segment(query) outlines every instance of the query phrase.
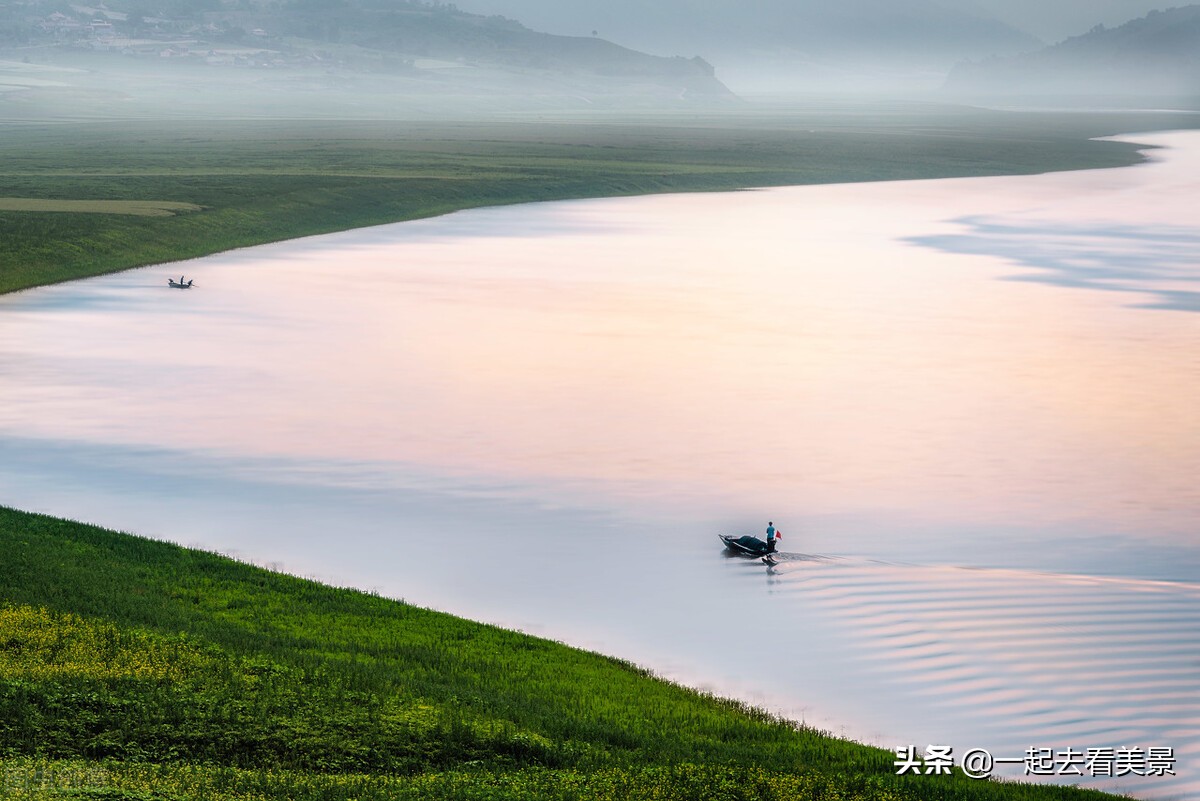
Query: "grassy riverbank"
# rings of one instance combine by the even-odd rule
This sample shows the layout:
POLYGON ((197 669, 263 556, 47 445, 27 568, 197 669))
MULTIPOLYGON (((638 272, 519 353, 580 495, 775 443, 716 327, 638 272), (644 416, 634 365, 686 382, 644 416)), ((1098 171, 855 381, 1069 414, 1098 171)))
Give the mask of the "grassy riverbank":
POLYGON ((926 106, 863 109, 837 105, 772 110, 746 105, 735 110, 618 117, 580 113, 441 122, 301 120, 69 120, 8 122, 0 139, 0 292, 212 253, 253 244, 439 214, 462 208, 555 199, 799 184, 1028 173, 1126 165, 1139 160, 1133 145, 1087 140, 1098 135, 1192 124, 1190 115, 1028 114, 926 106))
POLYGON ((892 753, 835 739, 743 706, 666 683, 625 662, 359 592, 331 587, 242 564, 223 557, 57 519, 0 508, 0 794, 7 798, 214 799, 578 798, 819 799, 1100 799, 1108 796, 1063 788, 974 782, 958 776, 893 776, 892 753))

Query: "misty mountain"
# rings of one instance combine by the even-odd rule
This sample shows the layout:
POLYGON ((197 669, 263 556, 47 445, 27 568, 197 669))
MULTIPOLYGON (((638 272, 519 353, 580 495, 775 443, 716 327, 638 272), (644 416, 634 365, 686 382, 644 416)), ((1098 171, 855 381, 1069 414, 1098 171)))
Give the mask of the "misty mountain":
POLYGON ((595 36, 564 36, 537 32, 511 19, 467 13, 450 4, 404 0, 123 0, 100 1, 25 0, 21 4, 0 5, 0 57, 76 63, 86 56, 88 69, 104 70, 103 55, 124 59, 116 69, 128 75, 132 63, 140 63, 151 73, 169 68, 176 73, 185 65, 195 65, 209 84, 238 70, 259 75, 293 73, 291 83, 261 77, 260 84, 316 87, 333 84, 327 76, 340 75, 353 82, 364 75, 381 77, 403 92, 460 95, 562 96, 589 103, 595 98, 623 97, 658 102, 731 97, 709 64, 700 58, 666 57, 639 52, 595 36), (304 82, 305 72, 321 79, 304 82))
POLYGON ((452 4, 366 0, 294 0, 277 11, 266 5, 266 14, 256 15, 253 21, 257 26, 274 26, 283 33, 385 53, 401 53, 412 59, 429 59, 571 74, 578 73, 659 83, 673 90, 717 95, 724 90, 714 79, 714 70, 702 60, 655 56, 630 49, 598 37, 566 36, 537 32, 516 21, 497 16, 486 17, 460 11, 452 4))
POLYGON ((1056 45, 1023 55, 959 64, 947 79, 947 90, 964 94, 1011 95, 1119 95, 1193 97, 1200 96, 1200 4, 1151 13, 1114 28, 1097 25, 1085 34, 1067 39, 1056 45))
POLYGON ((1115 26, 1163 7, 1163 0, 956 0, 983 10, 995 18, 1036 36, 1048 43, 1057 42, 1099 24, 1115 26))
POLYGON ((792 79, 793 88, 830 88, 839 83, 853 83, 855 76, 877 77, 924 71, 938 72, 938 81, 957 60, 1020 52, 1042 45, 1040 40, 999 20, 980 8, 933 0, 761 0, 743 5, 722 0, 664 0, 652 4, 636 0, 610 0, 604 3, 573 2, 569 0, 458 0, 465 7, 486 13, 510 14, 549 31, 586 34, 594 31, 615 41, 652 52, 698 54, 715 64, 724 78, 736 72, 745 83, 760 84, 765 78, 779 84, 792 79))

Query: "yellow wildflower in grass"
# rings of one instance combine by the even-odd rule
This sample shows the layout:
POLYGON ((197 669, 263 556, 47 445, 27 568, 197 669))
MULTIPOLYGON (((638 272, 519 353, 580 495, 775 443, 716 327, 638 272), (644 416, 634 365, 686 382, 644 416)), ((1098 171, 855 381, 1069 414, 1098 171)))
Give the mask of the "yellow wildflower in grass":
POLYGON ((0 678, 42 679, 64 677, 82 677, 96 679, 130 678, 175 681, 202 674, 211 666, 212 657, 182 639, 174 639, 135 630, 121 630, 111 624, 89 620, 70 613, 53 612, 44 608, 5 605, 0 607, 0 678))

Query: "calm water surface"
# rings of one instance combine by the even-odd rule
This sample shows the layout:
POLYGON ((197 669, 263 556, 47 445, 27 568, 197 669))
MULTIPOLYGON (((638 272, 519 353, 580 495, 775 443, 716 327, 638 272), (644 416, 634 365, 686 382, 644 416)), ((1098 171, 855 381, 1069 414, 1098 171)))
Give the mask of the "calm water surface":
POLYGON ((681 681, 746 699, 832 731, 887 746, 941 744, 1017 757, 1027 748, 1174 747, 1178 776, 1100 783, 1148 798, 1196 797, 1200 792, 1200 235, 1193 208, 1200 189, 1200 133, 1138 135, 1135 140, 1164 147, 1143 167, 1040 176, 828 186, 504 207, 263 247, 0 297, 0 502, 191 544, 632 658, 681 681), (760 533, 769 518, 785 533, 779 567, 722 556, 717 533, 760 533), (187 293, 166 288, 166 277, 185 273, 197 282, 187 293))

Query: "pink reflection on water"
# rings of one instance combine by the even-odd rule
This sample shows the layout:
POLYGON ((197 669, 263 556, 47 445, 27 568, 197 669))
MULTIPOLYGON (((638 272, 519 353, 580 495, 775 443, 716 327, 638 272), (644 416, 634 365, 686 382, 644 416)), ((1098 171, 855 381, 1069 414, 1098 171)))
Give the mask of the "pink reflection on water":
MULTIPOLYGON (((401 463, 452 476, 473 476, 664 507, 789 508, 816 515, 885 510, 927 520, 1012 520, 1053 524, 1095 521, 1148 536, 1189 531, 1200 505, 1198 326, 1193 315, 1130 308, 1128 296, 996 279, 1015 272, 1002 257, 951 253, 902 243, 905 237, 956 233, 962 215, 1031 224, 1192 225, 1189 208, 1178 197, 1195 189, 1196 154, 1183 146, 1162 162, 1139 168, 1046 176, 796 188, 758 192, 600 201, 475 212, 461 235, 454 217, 234 253, 175 268, 197 278, 198 290, 168 295, 155 268, 115 278, 108 292, 139 309, 136 328, 103 313, 7 311, 7 326, 30 361, 59 363, 76 381, 19 379, 0 423, 28 434, 148 443, 217 452, 401 463), (522 233, 529 216, 539 217, 533 234, 522 233)), ((1194 134, 1157 137, 1186 146, 1194 134)))

